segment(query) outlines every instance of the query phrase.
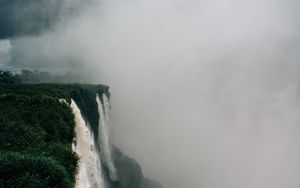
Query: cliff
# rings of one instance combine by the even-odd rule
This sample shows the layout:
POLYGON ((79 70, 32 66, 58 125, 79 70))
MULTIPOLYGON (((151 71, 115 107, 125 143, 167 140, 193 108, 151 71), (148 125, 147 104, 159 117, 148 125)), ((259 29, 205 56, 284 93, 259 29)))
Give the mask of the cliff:
MULTIPOLYGON (((68 188, 74 187, 75 183, 75 178, 78 168, 79 157, 72 149, 72 145, 75 135, 74 128, 75 126, 74 115, 70 107, 71 99, 73 99, 79 107, 83 116, 89 124, 96 140, 99 135, 98 131, 99 115, 97 108, 96 95, 105 93, 109 97, 108 87, 104 85, 57 84, 37 84, 33 85, 13 84, 0 85, 0 187, 25 187, 38 188, 57 187, 68 188)), ((158 188, 160 185, 144 178, 141 168, 135 160, 130 158, 125 155, 117 148, 113 146, 112 153, 113 162, 117 170, 118 180, 114 181, 110 179, 107 165, 103 164, 103 174, 107 188, 158 188)))

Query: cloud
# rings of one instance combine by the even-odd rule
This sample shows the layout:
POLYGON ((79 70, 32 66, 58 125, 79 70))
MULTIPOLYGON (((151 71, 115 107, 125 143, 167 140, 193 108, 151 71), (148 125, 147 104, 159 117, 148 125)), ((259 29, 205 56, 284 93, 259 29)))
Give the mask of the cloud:
POLYGON ((0 40, 0 67, 4 65, 5 63, 9 62, 9 60, 11 44, 9 40, 0 40))
POLYGON ((17 0, 2 0, 0 3, 0 38, 6 38, 13 37, 21 35, 35 35, 40 33, 52 27, 57 20, 59 16, 60 12, 60 7, 63 1, 56 0, 52 1, 38 0, 27 0, 23 1, 17 0))
POLYGON ((78 70, 89 77, 89 82, 98 82, 110 85, 112 95, 113 119, 114 123, 112 133, 114 143, 140 162, 146 175, 158 180, 168 187, 250 188, 299 188, 300 180, 296 175, 300 173, 299 128, 299 90, 300 62, 299 19, 298 2, 293 0, 256 0, 250 1, 228 0, 189 0, 185 1, 173 0, 115 0, 95 2, 81 11, 76 17, 65 22, 56 24, 55 30, 37 37, 27 36, 12 40, 11 59, 10 65, 17 67, 28 67, 65 69, 70 71, 78 70))
POLYGON ((80 8, 82 8, 91 1, 73 0, 75 1, 65 0, 50 0, 52 1, 44 0, 0 0, 0 39, 12 38, 23 36, 34 36, 39 35, 50 30, 54 30, 56 24, 63 21, 67 18, 77 15, 80 8))

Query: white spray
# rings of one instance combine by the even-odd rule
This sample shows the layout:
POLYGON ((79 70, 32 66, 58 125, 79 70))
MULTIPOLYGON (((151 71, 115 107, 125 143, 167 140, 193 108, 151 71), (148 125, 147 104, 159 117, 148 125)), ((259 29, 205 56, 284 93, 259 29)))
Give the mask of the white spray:
POLYGON ((109 100, 105 94, 103 94, 102 97, 102 103, 98 94, 96 100, 97 101, 99 114, 99 125, 98 129, 99 135, 99 140, 101 147, 101 153, 105 160, 105 162, 109 170, 110 174, 110 178, 115 181, 116 180, 117 180, 116 170, 112 159, 111 151, 111 147, 109 137, 109 135, 111 124, 110 108, 111 108, 109 100))
POLYGON ((83 118, 80 110, 74 101, 72 99, 71 103, 71 107, 75 116, 75 120, 76 144, 74 147, 74 149, 80 158, 79 167, 79 171, 76 180, 76 188, 104 188, 104 181, 102 176, 101 167, 100 156, 96 150, 93 135, 83 118))

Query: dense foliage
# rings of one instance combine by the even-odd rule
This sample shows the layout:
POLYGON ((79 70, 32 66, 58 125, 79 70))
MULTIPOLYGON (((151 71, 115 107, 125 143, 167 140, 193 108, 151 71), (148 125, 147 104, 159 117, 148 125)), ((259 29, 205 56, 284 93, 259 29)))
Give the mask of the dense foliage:
POLYGON ((20 83, 21 81, 21 79, 19 75, 13 75, 11 72, 7 71, 1 71, 0 69, 0 84, 9 84, 20 83))
POLYGON ((71 147, 74 136, 74 116, 68 104, 72 97, 84 112, 89 117, 91 106, 98 111, 95 99, 96 93, 108 92, 108 87, 99 85, 98 86, 88 85, 69 85, 47 84, 31 85, 9 84, 0 85, 0 183, 0 187, 19 187, 46 188, 59 187, 63 188, 74 187, 75 177, 78 159, 77 155, 73 152, 71 147), (66 102, 62 101, 63 98, 66 102))
MULTIPOLYGON (((108 96, 110 96, 108 90, 108 86, 102 85, 65 84, 4 84, 0 85, 0 95, 14 94, 18 95, 37 96, 45 95, 61 99, 65 99, 69 104, 71 101, 71 97, 75 100, 77 104, 80 108, 83 115, 85 119, 87 119, 94 132, 97 133, 98 121, 99 120, 98 107, 96 101, 96 94, 99 93, 99 94, 104 93, 108 96)), ((97 135, 94 136, 97 138, 97 135)))
POLYGON ((0 187, 66 187, 64 188, 73 187, 78 157, 72 150, 71 146, 74 135, 74 120, 72 112, 68 105, 59 101, 59 100, 45 95, 37 96, 27 96, 8 94, 0 97, 0 153, 0 187))
POLYGON ((55 74, 45 71, 31 70, 27 70, 25 69, 14 73, 7 71, 0 70, 0 84, 8 84, 17 83, 30 84, 51 83, 74 83, 81 82, 86 79, 83 78, 80 74, 72 73, 67 73, 63 74, 63 73, 59 74, 55 74))

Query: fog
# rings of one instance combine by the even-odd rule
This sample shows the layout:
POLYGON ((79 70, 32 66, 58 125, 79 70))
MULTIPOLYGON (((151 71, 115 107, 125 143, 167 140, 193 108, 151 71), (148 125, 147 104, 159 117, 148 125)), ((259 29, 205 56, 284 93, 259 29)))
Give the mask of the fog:
POLYGON ((90 77, 87 82, 108 84, 110 87, 113 112, 112 142, 140 163, 146 176, 158 181, 168 188, 300 188, 300 159, 300 97, 299 93, 300 59, 300 27, 299 2, 295 0, 254 0, 250 1, 230 0, 121 0, 98 0, 80 9, 79 13, 57 24, 54 30, 35 36, 18 37, 10 40, 11 46, 9 53, 10 62, 5 65, 14 67, 79 71, 90 77))

